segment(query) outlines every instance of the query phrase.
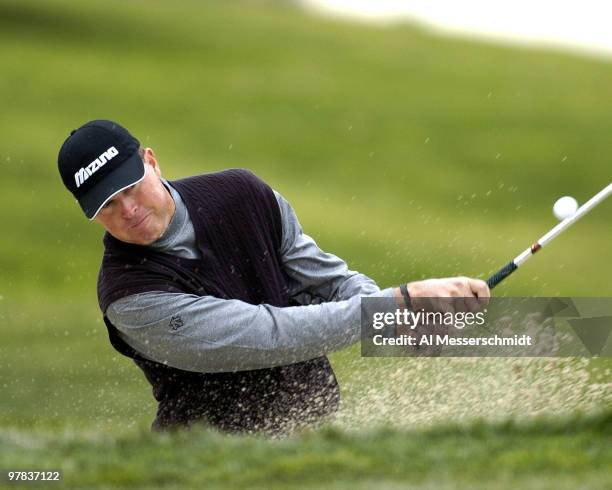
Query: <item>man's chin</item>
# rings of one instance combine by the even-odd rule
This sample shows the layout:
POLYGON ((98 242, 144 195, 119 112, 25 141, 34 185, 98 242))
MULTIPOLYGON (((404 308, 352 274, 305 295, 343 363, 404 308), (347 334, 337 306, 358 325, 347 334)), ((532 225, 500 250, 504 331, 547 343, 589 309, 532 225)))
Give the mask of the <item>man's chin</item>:
POLYGON ((141 237, 135 240, 134 243, 140 245, 145 246, 150 245, 156 241, 158 236, 154 235, 150 235, 146 237, 141 237))
POLYGON ((112 236, 118 240, 125 243, 144 246, 150 245, 158 239, 154 235, 150 235, 130 236, 122 237, 111 234, 112 236))

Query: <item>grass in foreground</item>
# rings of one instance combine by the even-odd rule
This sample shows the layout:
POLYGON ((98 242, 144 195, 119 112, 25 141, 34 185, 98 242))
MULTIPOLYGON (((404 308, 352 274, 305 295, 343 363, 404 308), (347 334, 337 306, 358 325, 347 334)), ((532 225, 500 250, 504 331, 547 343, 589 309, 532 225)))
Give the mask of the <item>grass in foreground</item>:
POLYGON ((612 483, 612 448, 609 443, 612 435, 612 410, 598 414, 550 420, 542 419, 523 424, 508 422, 494 425, 477 423, 468 427, 450 426, 423 431, 401 431, 384 429, 356 433, 339 431, 329 428, 314 432, 304 432, 283 440, 269 440, 258 437, 227 436, 205 429, 161 435, 145 433, 116 437, 71 434, 51 435, 5 431, 0 433, 0 468, 54 468, 63 470, 64 484, 71 488, 183 488, 238 487, 261 488, 399 488, 407 485, 424 488, 603 488, 612 483))

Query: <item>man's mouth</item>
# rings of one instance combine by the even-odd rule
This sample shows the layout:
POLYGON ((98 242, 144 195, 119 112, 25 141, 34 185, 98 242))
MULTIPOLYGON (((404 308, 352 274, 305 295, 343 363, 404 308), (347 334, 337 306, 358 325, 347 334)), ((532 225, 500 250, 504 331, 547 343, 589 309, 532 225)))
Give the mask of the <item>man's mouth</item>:
POLYGON ((147 214, 134 224, 129 227, 132 228, 137 228, 141 226, 150 215, 151 214, 147 214))

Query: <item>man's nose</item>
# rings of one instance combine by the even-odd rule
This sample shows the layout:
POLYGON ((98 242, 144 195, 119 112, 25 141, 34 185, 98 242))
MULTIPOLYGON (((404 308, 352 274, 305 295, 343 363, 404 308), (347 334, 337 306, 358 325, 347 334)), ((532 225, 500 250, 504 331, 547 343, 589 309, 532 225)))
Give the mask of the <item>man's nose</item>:
POLYGON ((123 219, 131 219, 136 215, 138 208, 136 201, 130 197, 124 197, 121 201, 121 211, 123 219))

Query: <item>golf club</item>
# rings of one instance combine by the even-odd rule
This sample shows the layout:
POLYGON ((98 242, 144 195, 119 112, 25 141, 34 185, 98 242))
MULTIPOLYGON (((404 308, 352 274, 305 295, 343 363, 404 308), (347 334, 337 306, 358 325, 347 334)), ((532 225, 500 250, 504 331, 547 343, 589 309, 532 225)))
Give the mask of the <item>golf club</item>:
POLYGON ((603 201, 612 194, 612 182, 606 187, 577 209, 576 212, 559 223, 532 245, 524 251, 513 260, 487 279, 487 283, 490 289, 492 289, 503 280, 507 277, 534 254, 577 221, 592 209, 603 201))

